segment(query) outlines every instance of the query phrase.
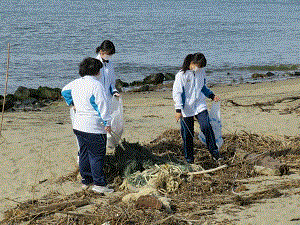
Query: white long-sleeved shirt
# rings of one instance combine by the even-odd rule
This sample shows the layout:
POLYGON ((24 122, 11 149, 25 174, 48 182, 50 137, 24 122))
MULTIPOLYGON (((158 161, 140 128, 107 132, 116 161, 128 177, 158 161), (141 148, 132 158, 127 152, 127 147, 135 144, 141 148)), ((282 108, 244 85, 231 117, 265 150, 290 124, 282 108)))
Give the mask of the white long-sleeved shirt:
POLYGON ((183 117, 190 117, 194 116, 207 109, 207 106, 205 101, 205 97, 210 97, 214 94, 211 90, 206 87, 206 79, 205 70, 206 69, 202 68, 196 72, 189 70, 185 72, 181 70, 176 74, 175 79, 173 86, 173 99, 175 103, 175 110, 181 110, 183 117))
POLYGON ((109 106, 105 92, 104 88, 98 79, 94 76, 84 76, 73 81, 66 85, 62 90, 62 95, 66 101, 69 106, 74 105, 76 109, 73 122, 72 120, 73 129, 89 133, 97 133, 106 134, 105 126, 110 126, 111 119, 109 111, 109 106))
POLYGON ((100 55, 99 53, 96 58, 102 62, 103 66, 100 70, 100 74, 99 79, 103 86, 106 92, 106 94, 108 97, 112 97, 112 95, 116 92, 118 92, 115 87, 116 75, 115 77, 114 66, 110 59, 109 62, 103 62, 103 60, 100 55))

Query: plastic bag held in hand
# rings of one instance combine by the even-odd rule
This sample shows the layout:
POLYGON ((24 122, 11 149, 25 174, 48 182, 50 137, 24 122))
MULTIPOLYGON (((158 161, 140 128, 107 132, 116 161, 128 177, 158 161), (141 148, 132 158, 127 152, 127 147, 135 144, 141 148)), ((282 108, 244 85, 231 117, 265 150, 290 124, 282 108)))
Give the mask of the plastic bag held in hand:
MULTIPOLYGON (((215 134, 216 144, 218 147, 220 149, 223 143, 223 141, 221 129, 222 129, 220 113, 220 104, 218 101, 217 103, 213 103, 213 104, 210 111, 207 113, 209 113, 210 123, 212 127, 214 134, 215 134)), ((202 143, 206 144, 206 142, 204 134, 200 131, 199 136, 198 136, 202 143)))
MULTIPOLYGON (((112 134, 107 133, 107 148, 113 149, 114 148, 116 147, 121 140, 121 138, 123 131, 123 104, 122 99, 120 96, 118 99, 115 97, 113 97, 111 101, 110 107, 112 120, 111 122, 112 134)), ((110 152, 110 151, 111 150, 107 149, 107 153, 114 153, 114 151, 110 152)))

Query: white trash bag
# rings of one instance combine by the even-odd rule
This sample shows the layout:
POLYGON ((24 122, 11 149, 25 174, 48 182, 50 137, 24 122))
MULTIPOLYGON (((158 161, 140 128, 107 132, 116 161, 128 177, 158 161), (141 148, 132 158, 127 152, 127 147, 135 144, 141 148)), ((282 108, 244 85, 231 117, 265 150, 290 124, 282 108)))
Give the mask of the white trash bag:
POLYGON ((107 133, 107 154, 114 154, 114 148, 118 145, 121 140, 121 138, 123 131, 123 104, 122 99, 120 96, 118 99, 115 97, 113 97, 111 101, 110 107, 112 120, 111 122, 112 134, 107 133))
MULTIPOLYGON (((210 111, 207 113, 209 113, 210 123, 212 127, 214 134, 215 134, 216 144, 218 147, 220 149, 223 143, 223 141, 221 129, 222 129, 220 113, 220 103, 213 103, 213 104, 210 111)), ((198 136, 202 143, 206 144, 206 142, 204 134, 200 131, 199 136, 198 136)))

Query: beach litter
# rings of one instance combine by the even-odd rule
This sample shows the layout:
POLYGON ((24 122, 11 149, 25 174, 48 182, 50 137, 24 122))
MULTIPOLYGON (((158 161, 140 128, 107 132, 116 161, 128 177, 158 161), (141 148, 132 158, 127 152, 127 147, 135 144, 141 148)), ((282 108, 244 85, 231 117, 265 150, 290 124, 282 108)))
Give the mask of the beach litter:
MULTIPOLYGON (((238 134, 223 135, 224 143, 220 151, 225 158, 226 164, 219 166, 210 156, 206 148, 199 140, 195 140, 195 164, 185 164, 181 150, 182 144, 179 130, 167 130, 150 143, 145 145, 137 143, 128 143, 124 139, 121 146, 116 147, 115 154, 107 156, 105 167, 107 178, 117 192, 107 196, 98 195, 88 190, 84 190, 68 195, 61 193, 53 193, 38 199, 18 203, 16 207, 6 211, 2 224, 18 224, 24 222, 28 224, 159 224, 200 224, 205 222, 209 224, 213 220, 217 208, 222 205, 232 204, 239 206, 244 206, 256 203, 263 199, 280 197, 287 190, 300 187, 300 180, 289 182, 285 179, 280 180, 278 175, 287 176, 291 173, 299 171, 297 164, 300 159, 300 138, 286 138, 282 141, 272 137, 266 137, 245 132, 238 134), (291 169, 277 175, 277 185, 266 185, 262 186, 258 183, 259 189, 253 187, 252 179, 258 178, 263 175, 256 170, 255 166, 266 166, 265 162, 277 169, 282 165, 292 165, 291 169)), ((71 173, 55 180, 60 184, 67 182, 78 182, 76 175, 79 171, 76 169, 71 173)), ((48 179, 42 185, 48 184, 48 179)), ((271 180, 273 175, 268 174, 271 180)))

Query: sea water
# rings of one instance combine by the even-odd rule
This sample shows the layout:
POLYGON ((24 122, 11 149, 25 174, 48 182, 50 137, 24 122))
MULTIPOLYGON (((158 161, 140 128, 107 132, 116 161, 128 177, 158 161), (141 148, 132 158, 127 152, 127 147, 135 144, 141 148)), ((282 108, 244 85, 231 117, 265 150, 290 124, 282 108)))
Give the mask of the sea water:
POLYGON ((184 58, 188 53, 200 52, 204 53, 207 59, 208 81, 212 83, 234 80, 251 80, 251 71, 239 69, 254 65, 257 66, 287 64, 299 64, 300 40, 300 2, 291 0, 161 0, 31 0, 1 0, 0 5, 0 91, 3 92, 5 80, 7 51, 7 43, 11 44, 9 79, 9 91, 13 92, 19 85, 34 88, 39 86, 62 87, 72 80, 78 77, 78 65, 82 59, 89 56, 96 57, 95 50, 105 38, 113 41, 116 47, 116 53, 113 57, 117 77, 128 82, 139 80, 153 73, 162 72, 176 73, 182 64, 184 58))

